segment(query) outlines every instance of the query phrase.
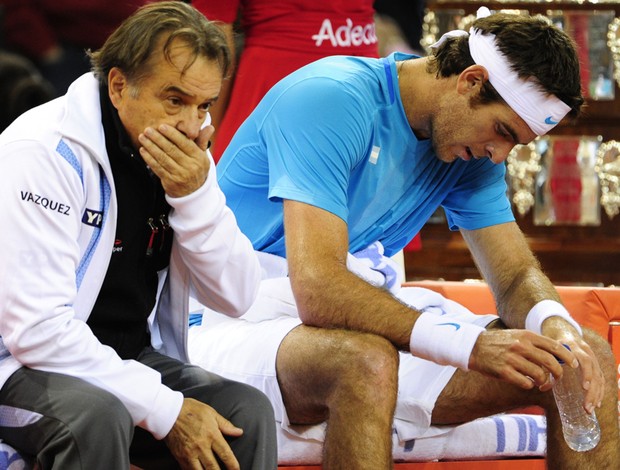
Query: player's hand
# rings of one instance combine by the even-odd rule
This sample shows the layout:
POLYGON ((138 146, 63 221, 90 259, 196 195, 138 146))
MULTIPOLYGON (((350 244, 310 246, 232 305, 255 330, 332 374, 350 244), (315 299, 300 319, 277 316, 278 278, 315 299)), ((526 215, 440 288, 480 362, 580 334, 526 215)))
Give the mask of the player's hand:
POLYGON ((239 464, 224 436, 239 436, 243 433, 242 429, 236 427, 209 406, 191 398, 185 398, 178 418, 171 430, 164 440, 182 469, 220 469, 216 457, 220 459, 228 470, 239 470, 239 464))
POLYGON ((594 353, 588 344, 584 340, 579 333, 572 325, 560 317, 554 316, 545 320, 542 325, 542 331, 545 336, 552 338, 568 346, 578 361, 581 369, 585 400, 584 407, 587 411, 591 413, 595 407, 599 407, 603 399, 605 388, 605 379, 599 363, 594 353))
POLYGON ((142 157, 153 173, 159 177, 166 194, 172 197, 181 197, 192 193, 204 184, 210 169, 210 161, 206 154, 209 139, 214 131, 213 126, 207 126, 201 130, 196 140, 191 140, 184 134, 170 125, 162 124, 156 128, 148 127, 139 137, 139 141, 142 146, 139 150, 142 157))
POLYGON ((559 341, 526 330, 514 329, 507 330, 488 330, 480 334, 470 356, 469 365, 470 369, 505 381, 525 389, 530 389, 537 385, 543 391, 551 388, 549 373, 558 378, 562 373, 562 367, 558 362, 558 358, 568 364, 576 364, 577 359, 574 354, 566 349, 559 341))

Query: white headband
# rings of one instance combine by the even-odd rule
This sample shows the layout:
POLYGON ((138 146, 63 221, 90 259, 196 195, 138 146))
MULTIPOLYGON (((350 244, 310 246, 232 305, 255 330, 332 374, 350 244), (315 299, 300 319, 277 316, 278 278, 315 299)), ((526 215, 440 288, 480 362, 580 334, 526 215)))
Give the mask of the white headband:
MULTIPOLYGON (((470 53, 475 63, 484 67, 488 72, 490 82, 507 104, 525 121, 532 131, 538 135, 543 135, 547 133, 561 121, 571 108, 555 96, 541 91, 540 87, 534 79, 522 80, 512 69, 507 59, 496 46, 495 35, 491 34, 484 34, 472 27, 469 33, 469 45, 470 53)), ((431 47, 438 47, 448 37, 454 37, 468 34, 464 31, 457 30, 446 33, 431 47)), ((490 15, 488 8, 482 6, 477 13, 478 18, 490 15)))

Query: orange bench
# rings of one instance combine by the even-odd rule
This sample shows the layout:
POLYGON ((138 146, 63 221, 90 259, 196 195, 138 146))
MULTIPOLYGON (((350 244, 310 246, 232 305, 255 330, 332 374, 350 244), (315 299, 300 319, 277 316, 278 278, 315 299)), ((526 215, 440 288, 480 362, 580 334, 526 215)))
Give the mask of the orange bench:
MULTIPOLYGON (((578 322, 582 325, 592 329, 609 340, 616 358, 618 374, 619 394, 620 398, 620 288, 577 287, 559 286, 557 288, 564 304, 578 322)), ((487 285, 483 283, 450 282, 446 281, 420 281, 406 283, 406 285, 423 287, 434 290, 449 298, 462 304, 475 313, 497 313, 493 297, 487 285)), ((543 458, 466 461, 418 462, 395 463, 394 470, 519 470, 526 468, 533 470, 545 470, 545 462, 543 458)), ((318 470, 320 465, 302 465, 300 466, 279 466, 283 470, 318 470)))
MULTIPOLYGON (((563 302, 579 323, 596 331, 609 340, 615 355, 617 364, 619 392, 620 398, 620 288, 570 287, 557 287, 563 302)), ((399 462, 394 465, 394 470, 519 470, 526 468, 533 470, 545 470, 545 458, 516 458, 514 459, 425 462, 399 462)), ((451 299, 460 303, 476 313, 496 313, 494 301, 489 289, 484 283, 447 282, 439 281, 408 282, 404 285, 423 287, 434 290, 451 299)), ((280 470, 318 470, 321 465, 280 465, 280 470)), ((140 468, 132 466, 133 470, 140 468)))

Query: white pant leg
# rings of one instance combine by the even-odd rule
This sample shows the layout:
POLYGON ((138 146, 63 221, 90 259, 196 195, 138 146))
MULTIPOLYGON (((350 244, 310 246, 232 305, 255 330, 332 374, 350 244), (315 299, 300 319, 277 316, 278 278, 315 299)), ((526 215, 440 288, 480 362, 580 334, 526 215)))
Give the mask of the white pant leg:
MULTIPOLYGON (((284 428, 295 434, 322 440, 323 427, 290 428, 276 376, 276 355, 281 342, 291 330, 301 324, 297 312, 288 278, 263 280, 257 300, 250 310, 240 319, 231 318, 205 309, 202 325, 189 328, 189 349, 191 361, 219 375, 257 387, 269 397, 274 407, 276 418, 284 428)), ((395 418, 395 427, 401 441, 443 433, 442 428, 430 427, 431 414, 437 398, 455 372, 455 367, 439 365, 401 351, 399 374, 399 390, 395 418)), ((485 326, 498 316, 492 315, 476 315, 465 308, 433 291, 416 287, 405 287, 400 290, 397 296, 401 301, 416 308, 463 322, 469 322, 485 326)))

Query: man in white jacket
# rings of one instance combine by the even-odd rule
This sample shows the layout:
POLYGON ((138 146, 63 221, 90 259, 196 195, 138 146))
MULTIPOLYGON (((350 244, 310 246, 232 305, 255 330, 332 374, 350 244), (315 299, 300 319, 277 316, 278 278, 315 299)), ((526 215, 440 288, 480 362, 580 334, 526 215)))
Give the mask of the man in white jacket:
POLYGON ((207 125, 209 106, 217 99, 230 59, 222 33, 193 8, 182 2, 164 2, 147 5, 123 23, 100 50, 90 54, 94 70, 75 81, 64 96, 21 115, 0 137, 0 388, 0 438, 27 455, 32 455, 42 469, 128 469, 131 456, 144 451, 150 457, 167 448, 158 463, 174 458, 182 468, 276 468, 274 412, 264 395, 251 387, 222 378, 187 363, 186 345, 189 293, 214 310, 234 317, 243 314, 255 299, 260 277, 260 267, 249 240, 240 232, 218 186, 213 161, 206 149, 214 127, 207 125))

